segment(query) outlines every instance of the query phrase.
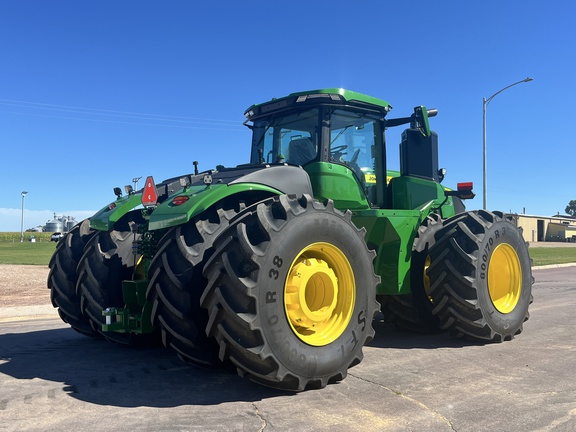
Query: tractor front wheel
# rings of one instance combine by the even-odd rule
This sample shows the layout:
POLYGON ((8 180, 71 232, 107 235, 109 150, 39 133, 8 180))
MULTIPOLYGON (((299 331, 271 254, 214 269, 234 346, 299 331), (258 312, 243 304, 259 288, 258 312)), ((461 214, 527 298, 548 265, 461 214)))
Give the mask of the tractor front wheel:
POLYGON ((153 324, 160 329, 163 343, 167 347, 173 348, 183 360, 190 362, 199 366, 210 368, 220 365, 218 358, 218 348, 214 340, 207 337, 205 331, 208 318, 206 310, 200 307, 200 297, 206 285, 206 280, 202 275, 203 265, 213 252, 213 241, 228 225, 230 219, 238 212, 233 209, 218 207, 209 210, 185 224, 173 228, 166 233, 159 244, 159 249, 150 265, 151 280, 148 288, 147 297, 153 303, 152 314, 153 324))
POLYGON ((89 318, 92 328, 110 341, 127 345, 145 345, 156 344, 157 333, 139 335, 130 333, 108 332, 103 332, 102 327, 105 323, 105 318, 102 314, 103 310, 109 307, 123 308, 125 306, 122 289, 122 281, 134 279, 134 271, 140 255, 133 254, 133 242, 139 239, 142 234, 137 234, 133 228, 133 224, 141 224, 145 222, 139 210, 127 214, 115 224, 113 230, 106 232, 99 232, 91 238, 84 248, 84 253, 78 264, 78 273, 77 292, 81 299, 81 306, 85 315, 89 318))
POLYGON ((436 233, 436 242, 430 249, 431 262, 428 269, 431 285, 429 293, 434 303, 433 313, 439 318, 441 327, 458 336, 466 336, 476 340, 500 342, 511 339, 522 331, 524 322, 529 318, 528 308, 532 300, 532 284, 531 261, 526 243, 523 239, 521 231, 501 213, 481 210, 463 213, 445 221, 444 227, 436 233))
POLYGON ((57 243, 56 249, 49 263, 50 272, 48 278, 47 285, 51 292, 51 301, 54 307, 58 309, 58 313, 63 321, 69 324, 75 330, 82 334, 93 337, 99 334, 91 327, 89 319, 83 313, 80 304, 80 298, 77 294, 76 287, 78 277, 76 269, 85 245, 96 232, 90 228, 90 223, 87 219, 76 225, 63 239, 57 243))
POLYGON ((297 197, 283 195, 260 203, 245 210, 218 239, 216 251, 205 267, 204 274, 209 281, 200 303, 209 313, 207 334, 215 338, 220 347, 220 358, 234 364, 241 375, 268 386, 295 391, 311 388, 320 388, 344 378, 348 369, 362 360, 362 346, 373 337, 372 319, 378 308, 374 293, 380 280, 374 273, 372 264, 375 254, 367 248, 364 238, 365 231, 355 227, 351 220, 351 212, 342 213, 334 208, 330 200, 324 205, 307 196, 297 197))

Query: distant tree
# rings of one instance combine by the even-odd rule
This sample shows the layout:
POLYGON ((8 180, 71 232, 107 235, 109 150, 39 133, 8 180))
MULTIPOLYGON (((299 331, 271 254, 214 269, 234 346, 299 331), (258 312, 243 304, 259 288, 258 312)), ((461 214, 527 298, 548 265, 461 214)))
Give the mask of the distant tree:
POLYGON ((576 200, 571 200, 568 205, 567 207, 566 205, 565 212, 568 214, 574 217, 576 217, 576 200))

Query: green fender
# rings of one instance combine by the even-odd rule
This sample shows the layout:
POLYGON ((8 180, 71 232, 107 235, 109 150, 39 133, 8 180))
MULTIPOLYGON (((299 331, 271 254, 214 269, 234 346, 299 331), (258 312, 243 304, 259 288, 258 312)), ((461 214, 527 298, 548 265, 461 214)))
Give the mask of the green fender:
MULTIPOLYGON (((149 230, 155 230, 168 228, 188 222, 191 218, 204 211, 222 199, 236 194, 250 192, 262 192, 268 196, 282 194, 280 190, 260 184, 250 183, 240 183, 229 185, 224 184, 203 186, 194 186, 181 190, 168 198, 151 213, 149 220, 149 230), (188 201, 180 205, 173 204, 174 197, 188 196, 188 201)), ((109 231, 117 221, 130 211, 142 205, 141 201, 142 193, 137 193, 132 195, 122 197, 103 208, 90 218, 90 226, 94 229, 102 231, 109 231)))
POLYGON ((103 208, 90 218, 90 227, 96 230, 105 231, 110 230, 114 224, 123 216, 127 213, 140 205, 141 205, 141 193, 119 197, 118 199, 103 208))
POLYGON ((264 192, 267 196, 283 194, 282 192, 274 188, 265 185, 253 183, 241 183, 237 184, 220 184, 204 186, 194 186, 178 192, 170 197, 155 209, 150 216, 149 225, 149 230, 155 230, 164 229, 183 224, 189 221, 190 219, 208 209, 216 203, 230 196, 248 192, 264 192), (184 204, 174 205, 174 198, 185 196, 189 198, 184 204))

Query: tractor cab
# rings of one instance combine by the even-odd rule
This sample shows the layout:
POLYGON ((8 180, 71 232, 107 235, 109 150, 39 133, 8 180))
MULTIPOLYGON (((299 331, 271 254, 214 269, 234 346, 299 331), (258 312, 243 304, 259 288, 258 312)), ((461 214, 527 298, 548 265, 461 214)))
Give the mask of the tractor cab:
POLYGON ((388 120, 386 116, 392 108, 388 102, 344 89, 327 89, 294 94, 262 104, 251 106, 245 113, 247 119, 245 124, 253 130, 251 164, 285 164, 302 166, 310 177, 316 199, 333 199, 338 207, 359 210, 373 208, 397 208, 414 209, 428 199, 436 199, 439 180, 437 149, 437 135, 429 130, 428 117, 436 114, 436 110, 427 110, 423 107, 416 107, 413 116, 388 120), (401 172, 392 174, 386 171, 385 128, 404 124, 411 125, 403 134, 401 146, 401 172), (390 179, 399 175, 405 180, 395 180, 400 198, 394 198, 394 190, 387 185, 390 179), (415 189, 415 200, 405 198, 407 188, 415 189), (424 178, 424 183, 417 181, 416 187, 409 178, 424 178))
POLYGON ((259 105, 252 106, 245 113, 247 120, 245 124, 253 130, 251 164, 285 164, 302 166, 310 176, 316 199, 332 199, 343 208, 369 208, 377 203, 376 178, 386 178, 384 158, 384 117, 391 108, 388 102, 341 89, 328 89, 294 94, 259 105))
POLYGON ((309 163, 321 161, 341 164, 353 167, 362 165, 365 169, 374 169, 374 146, 382 144, 381 134, 375 135, 376 126, 382 119, 373 114, 343 109, 325 109, 322 116, 326 121, 321 121, 320 106, 282 115, 274 115, 254 120, 253 129, 253 147, 251 162, 271 164, 276 163, 286 163, 304 166, 309 163), (322 130, 324 123, 327 127, 327 131, 322 130))

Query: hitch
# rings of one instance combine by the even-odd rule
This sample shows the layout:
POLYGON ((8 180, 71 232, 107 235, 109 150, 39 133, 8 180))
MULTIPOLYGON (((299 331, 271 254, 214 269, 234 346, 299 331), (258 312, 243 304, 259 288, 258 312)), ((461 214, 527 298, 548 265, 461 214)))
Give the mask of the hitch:
POLYGON ((128 333, 145 334, 154 332, 154 327, 151 321, 152 303, 146 300, 146 292, 149 280, 145 279, 140 280, 124 280, 122 283, 123 295, 126 303, 124 308, 112 307, 107 308, 101 312, 105 319, 105 323, 102 327, 102 332, 111 332, 128 333))

